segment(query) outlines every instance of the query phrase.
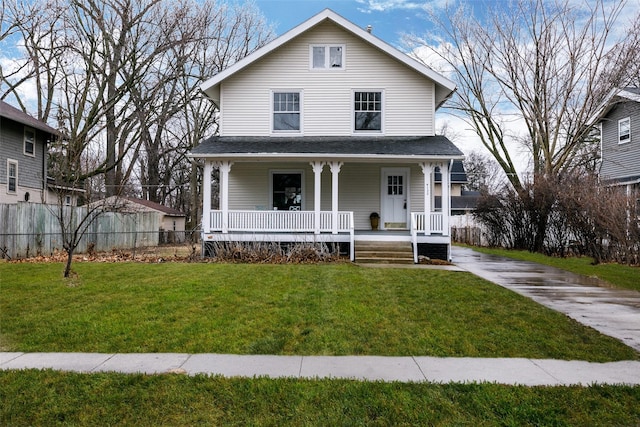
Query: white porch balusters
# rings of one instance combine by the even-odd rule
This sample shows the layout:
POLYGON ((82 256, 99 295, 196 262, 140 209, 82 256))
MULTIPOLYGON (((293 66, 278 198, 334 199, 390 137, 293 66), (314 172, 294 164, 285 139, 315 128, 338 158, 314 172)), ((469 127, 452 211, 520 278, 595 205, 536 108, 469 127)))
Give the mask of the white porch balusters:
POLYGON ((214 163, 219 170, 220 198, 219 196, 220 204, 220 209, 222 213, 222 233, 228 233, 228 218, 229 208, 228 204, 229 200, 229 175, 233 162, 229 161, 222 161, 214 163))
POLYGON ((313 169, 314 175, 314 222, 315 234, 320 234, 321 222, 321 176, 325 163, 320 161, 314 161, 310 163, 313 169))
POLYGON ((340 170, 343 165, 343 162, 333 161, 329 163, 332 175, 332 234, 338 234, 338 212, 339 208, 338 203, 338 186, 338 178, 340 170))
POLYGON ((205 234, 211 231, 211 188, 212 172, 213 166, 211 162, 206 159, 204 163, 203 178, 203 186, 202 191, 203 195, 202 212, 202 229, 205 234))
POLYGON ((450 236, 449 221, 451 212, 450 208, 451 204, 451 196, 450 173, 451 167, 453 160, 445 162, 441 167, 442 185, 442 202, 441 204, 442 208, 443 236, 450 236))
POLYGON ((423 172, 424 178, 424 235, 431 235, 431 213, 432 209, 431 204, 431 193, 433 165, 425 162, 420 164, 423 172))

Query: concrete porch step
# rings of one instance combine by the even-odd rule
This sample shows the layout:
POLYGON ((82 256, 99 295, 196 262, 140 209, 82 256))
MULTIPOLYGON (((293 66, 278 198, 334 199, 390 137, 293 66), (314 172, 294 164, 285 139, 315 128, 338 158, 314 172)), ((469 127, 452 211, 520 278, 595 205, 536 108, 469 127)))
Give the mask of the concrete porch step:
POLYGON ((355 241, 355 255, 357 263, 376 263, 399 264, 413 264, 413 252, 410 242, 383 242, 367 241, 361 242, 355 241))

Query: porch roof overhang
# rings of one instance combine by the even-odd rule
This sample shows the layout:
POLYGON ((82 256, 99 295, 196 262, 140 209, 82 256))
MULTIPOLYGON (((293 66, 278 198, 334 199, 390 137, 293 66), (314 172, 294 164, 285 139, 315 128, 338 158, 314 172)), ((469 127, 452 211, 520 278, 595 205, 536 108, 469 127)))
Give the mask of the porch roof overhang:
POLYGON ((408 161, 438 161, 463 159, 464 155, 453 143, 443 136, 421 136, 399 137, 370 136, 322 137, 295 137, 215 136, 207 139, 191 151, 188 157, 195 158, 240 161, 317 160, 347 160, 355 162, 408 161))

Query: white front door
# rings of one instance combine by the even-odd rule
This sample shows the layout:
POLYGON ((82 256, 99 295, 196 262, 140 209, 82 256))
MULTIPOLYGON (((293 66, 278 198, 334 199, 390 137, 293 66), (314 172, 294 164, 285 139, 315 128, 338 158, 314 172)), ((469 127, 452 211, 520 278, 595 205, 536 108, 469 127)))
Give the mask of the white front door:
POLYGON ((409 181, 409 168, 382 168, 381 202, 381 224, 383 229, 406 229, 408 221, 409 181))

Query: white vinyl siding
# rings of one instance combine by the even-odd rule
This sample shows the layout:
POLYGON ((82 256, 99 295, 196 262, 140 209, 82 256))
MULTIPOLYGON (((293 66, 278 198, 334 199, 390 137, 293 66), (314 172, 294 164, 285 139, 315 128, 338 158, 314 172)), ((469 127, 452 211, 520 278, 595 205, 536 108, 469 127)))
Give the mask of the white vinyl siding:
POLYGON ((353 134, 353 90, 369 86, 384 91, 384 134, 390 136, 434 135, 434 83, 361 40, 329 23, 324 23, 279 48, 221 83, 221 136, 267 136, 271 134, 271 89, 293 87, 304 89, 302 126, 304 136, 348 136, 353 134), (340 72, 318 72, 309 68, 310 55, 309 45, 344 45, 346 67, 340 72))
MULTIPOLYGON (((240 162, 233 165, 229 178, 229 209, 234 210, 271 210, 271 174, 287 171, 303 173, 302 210, 314 210, 314 172, 308 163, 264 163, 240 162)), ((339 210, 344 211, 354 211, 355 229, 370 229, 369 216, 371 212, 380 212, 381 178, 381 165, 372 163, 347 163, 342 166, 339 176, 339 210)), ((410 200, 408 204, 413 212, 424 209, 422 169, 417 165, 410 165, 410 200)), ((321 182, 321 210, 329 212, 332 208, 332 176, 329 166, 324 166, 321 182)), ((390 164, 383 167, 407 167, 407 164, 390 164)))

